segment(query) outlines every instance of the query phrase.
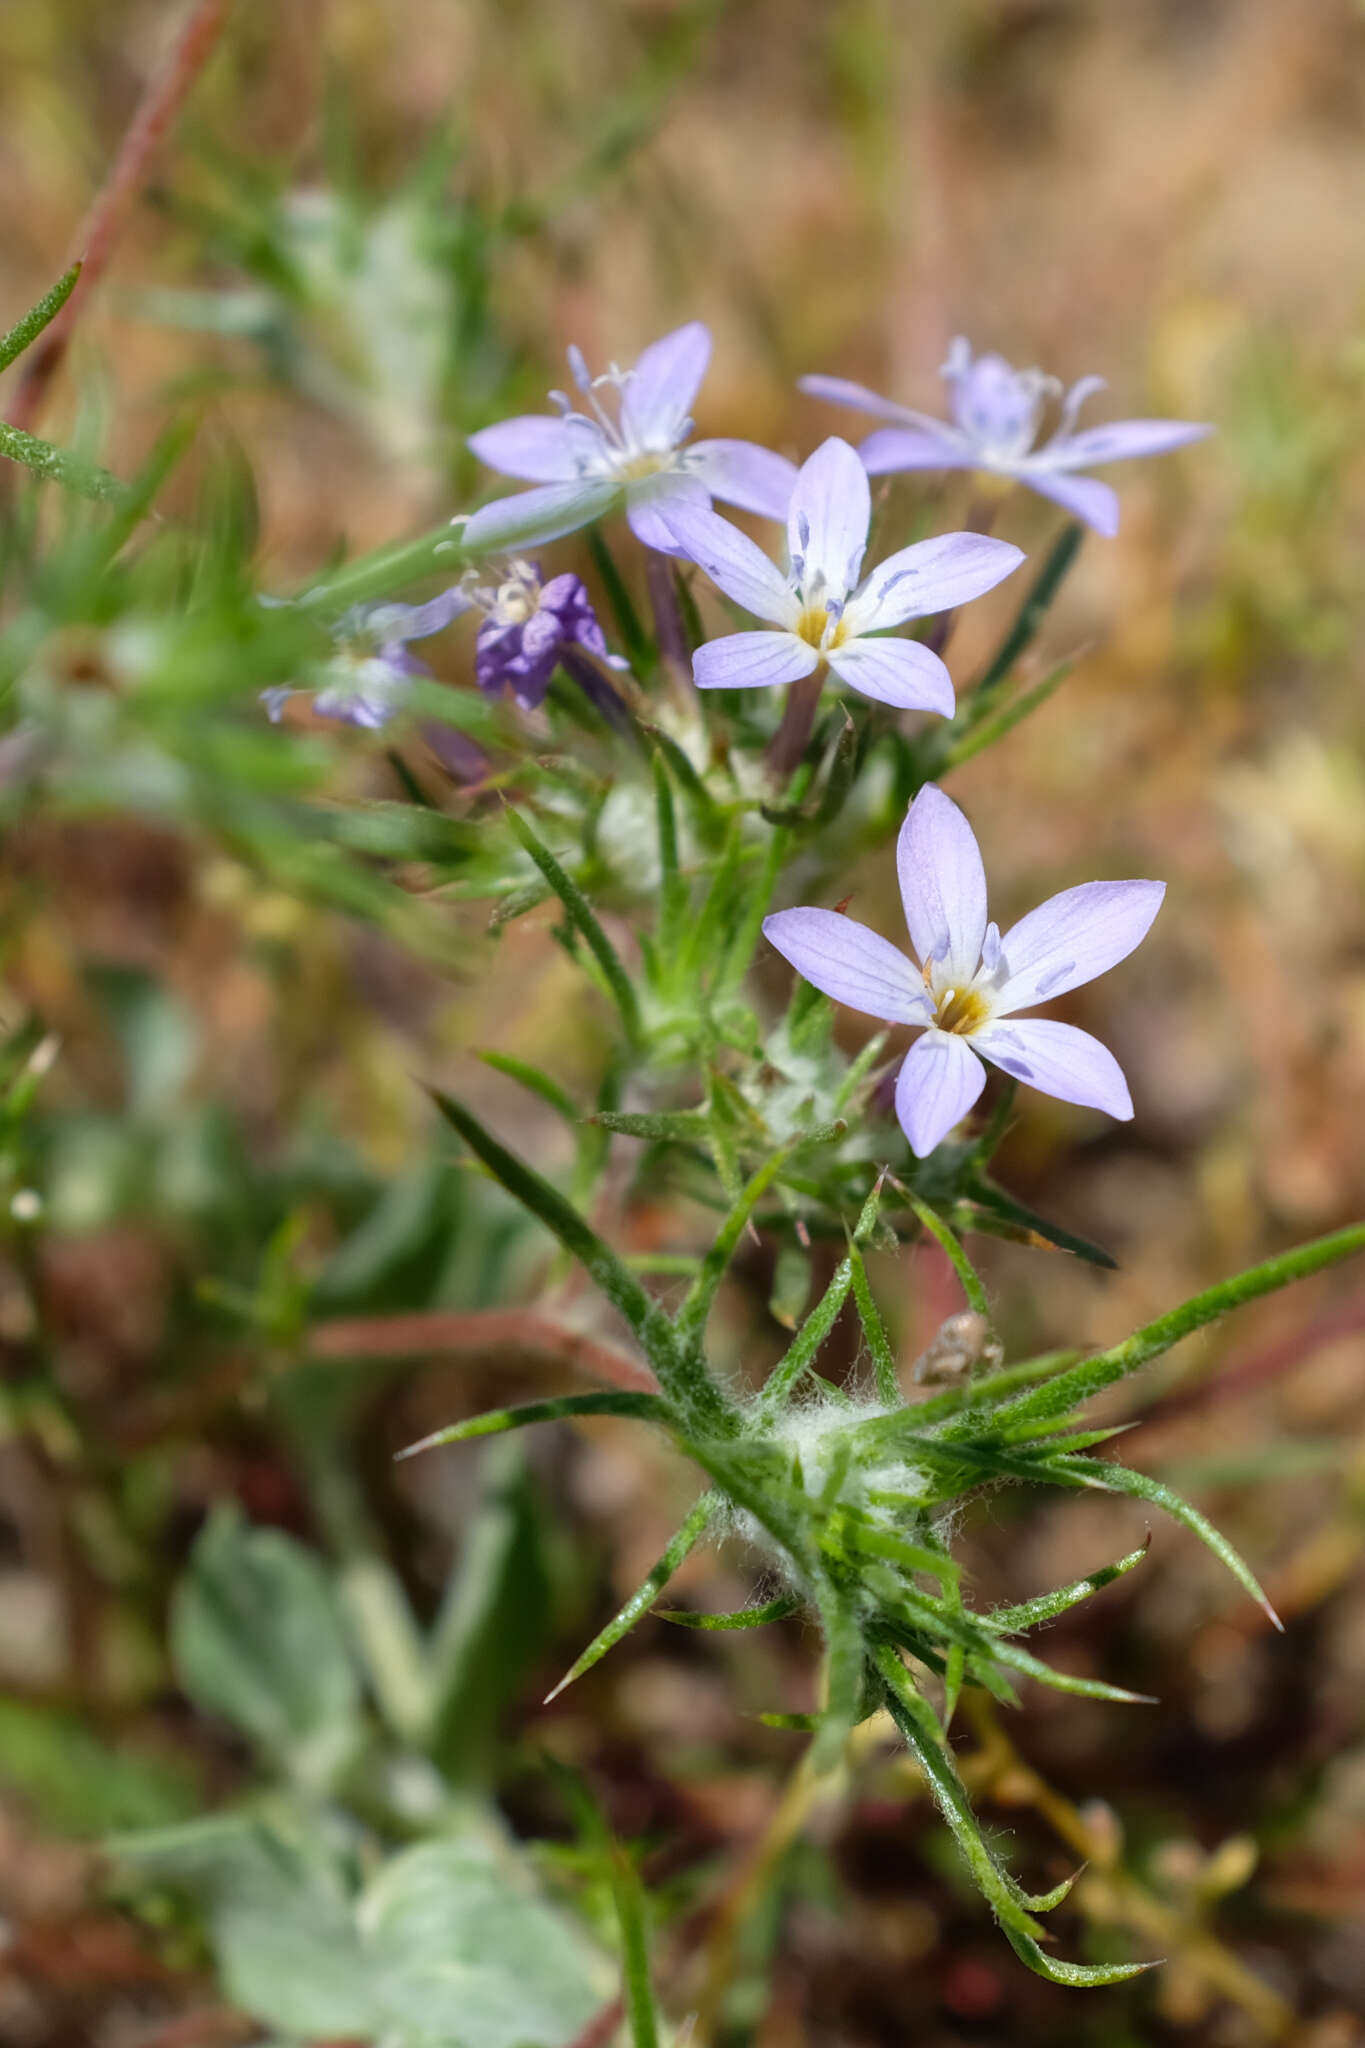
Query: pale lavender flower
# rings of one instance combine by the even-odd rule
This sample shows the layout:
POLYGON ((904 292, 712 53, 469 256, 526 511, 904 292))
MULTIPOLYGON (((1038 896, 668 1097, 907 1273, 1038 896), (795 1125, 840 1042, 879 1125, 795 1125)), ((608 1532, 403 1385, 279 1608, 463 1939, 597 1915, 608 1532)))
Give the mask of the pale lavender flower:
POLYGON ((710 359, 711 335, 703 323, 691 322, 649 346, 629 371, 613 366, 594 379, 576 346, 567 355, 583 409, 562 392, 549 393, 560 414, 519 416, 474 433, 468 445, 489 467, 540 487, 480 508, 464 523, 461 540, 469 550, 496 552, 550 541, 622 508, 637 537, 654 550, 678 552, 662 516, 666 507, 690 501, 708 506, 713 495, 753 512, 780 519, 785 515, 796 471, 787 458, 744 440, 714 439, 688 444, 694 427, 690 412, 710 359))
POLYGON ((827 665, 851 689, 891 705, 952 715, 955 695, 947 667, 929 647, 913 640, 886 636, 886 630, 919 616, 955 607, 989 590, 1024 560, 1018 547, 970 532, 945 535, 897 551, 864 577, 862 570, 871 512, 868 474, 850 444, 831 437, 805 462, 797 477, 788 513, 789 570, 785 573, 733 525, 703 506, 670 507, 666 516, 680 547, 730 598, 775 629, 729 634, 696 650, 693 675, 698 688, 744 688, 793 683, 827 665))
POLYGON ((1119 530, 1119 499, 1109 484, 1073 473, 1109 461, 1165 452, 1201 438, 1213 430, 1206 424, 1157 419, 1121 421, 1079 432, 1074 427, 1081 403, 1105 386, 1102 377, 1084 377, 1063 395, 1061 383, 1036 369, 1017 371, 995 353, 974 357, 967 340, 957 337, 941 370, 949 389, 950 423, 901 406, 852 381, 821 375, 803 376, 799 386, 807 394, 896 422, 871 434, 858 450, 871 476, 914 469, 961 468, 983 470, 1024 483, 1110 538, 1119 530), (1044 404, 1050 395, 1061 397, 1060 422, 1051 439, 1035 447, 1044 404))
POLYGON ((1094 1036, 1063 1022, 1015 1016, 1018 1011, 1086 983, 1128 956, 1146 935, 1160 906, 1166 885, 1149 879, 1095 882, 1063 890, 1026 915, 1003 935, 987 918, 985 876, 976 840, 960 809, 934 785, 925 785, 911 805, 898 840, 897 863, 906 919, 919 967, 882 936, 834 911, 802 906, 767 917, 762 928, 770 941, 807 981, 835 1000, 888 1022, 926 1027, 902 1064, 894 1093, 897 1118, 917 1156, 926 1157, 970 1110, 986 1083, 982 1058, 1048 1094, 1128 1120, 1134 1112, 1126 1081, 1112 1054, 1094 1036))
MULTIPOLYGON (((321 715, 370 730, 380 730, 401 709, 411 677, 431 674, 424 663, 409 652, 409 643, 435 635, 471 606, 472 600, 460 584, 419 606, 385 603, 354 607, 339 619, 334 629, 336 650, 325 666, 326 681, 313 700, 313 709, 321 715)), ((276 686, 261 694, 271 720, 278 723, 287 700, 296 693, 287 686, 276 686)))
POLYGON ((569 572, 542 583, 538 565, 515 559, 496 588, 470 587, 471 601, 485 612, 476 641, 476 681, 487 694, 496 694, 507 686, 522 706, 533 709, 543 701, 555 668, 569 648, 580 647, 612 667, 625 668, 626 662, 610 653, 584 583, 569 572))

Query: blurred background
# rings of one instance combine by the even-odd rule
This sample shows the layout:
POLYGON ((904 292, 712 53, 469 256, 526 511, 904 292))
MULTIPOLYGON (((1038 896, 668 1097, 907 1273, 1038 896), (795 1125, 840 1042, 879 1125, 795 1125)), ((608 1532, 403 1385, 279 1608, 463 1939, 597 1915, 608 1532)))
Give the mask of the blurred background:
MULTIPOLYGON (((976 1798, 1059 1876, 1088 1857, 1062 1945, 1172 1960, 1121 1991, 1065 1993, 1025 1975, 993 1930, 931 1814, 885 1757, 779 1854, 771 1828, 799 1740, 756 1719, 811 1707, 816 1643, 799 1625, 719 1639, 648 1624, 553 1708, 535 1704, 661 1551, 690 1483, 624 1424, 556 1431, 501 1464, 470 1450, 391 1470, 399 1445, 488 1401, 563 1387, 563 1361, 470 1317, 559 1284, 509 1205, 445 1166, 414 1075, 472 1084, 523 1147, 561 1158, 561 1125, 470 1057, 482 1045, 535 1061, 590 1100, 605 1056, 600 1008, 537 912, 489 936, 486 910, 449 901, 420 933, 263 845, 220 749, 168 797, 172 753, 151 723, 109 749, 90 711, 83 780, 7 806, 0 869, 0 1018, 16 1074, 50 1033, 61 1047, 5 1157, 12 1200, 1 1274, 0 2041, 27 2048, 184 2048, 297 2037, 243 2017, 196 1920, 109 1872, 100 1840, 228 1806, 262 1778, 220 1683, 185 1676, 183 1571, 200 1530, 278 1529, 336 1574, 352 1622, 400 1581, 425 1619, 474 1543, 503 1542, 500 1571, 450 1622, 482 1659, 447 1704, 447 1774, 494 1789, 515 1835, 551 1842, 564 1827, 537 1762, 546 1750, 588 1770, 617 1832, 645 1846, 666 1998, 735 2045, 1187 2042, 1349 2048, 1365 2029, 1365 1291, 1349 1265, 1192 1340, 1111 1409, 1143 1421, 1131 1458, 1188 1491, 1250 1558, 1288 1627, 1280 1638, 1192 1541, 1162 1526, 1145 1567, 1052 1631, 1059 1662, 1160 1696, 1141 1711, 1033 1694, 972 1752, 976 1798)), ((36 424, 128 476, 187 409, 199 424, 162 511, 231 540, 267 592, 293 593, 331 561, 430 528, 487 489, 462 437, 562 383, 571 340, 598 366, 697 316, 717 339, 698 426, 803 454, 843 420, 794 391, 803 371, 841 373, 934 412, 953 334, 1063 378, 1106 377, 1087 421, 1153 413, 1214 422, 1207 444, 1119 472, 1121 536, 1087 540, 1033 659, 1078 663, 1047 707, 952 784, 977 824, 1001 919, 1092 873, 1164 875, 1168 902, 1142 955, 1066 1010, 1114 1046, 1134 1086, 1131 1126, 1029 1096, 999 1160, 1012 1192, 1112 1251, 1118 1271, 991 1241, 981 1255, 1012 1348, 1108 1342, 1214 1278, 1365 1211, 1365 458, 1365 13, 1355 0, 828 0, 240 0, 145 179, 36 424)), ((0 13, 0 327, 52 284, 186 11, 160 0, 9 0, 0 13)), ((979 1600, 1022 1600, 1143 1540, 1136 1505, 998 1494, 960 1534, 979 1600)), ((145 615, 68 622, 6 657, 88 706, 144 660, 145 615)), ((958 1302, 938 1254, 917 1250, 881 1275, 907 1362, 958 1302)), ((755 1251, 726 1302, 736 1370, 771 1353, 770 1272, 755 1251)), ((752 1561, 708 1550, 679 1579, 679 1598, 722 1609, 747 1599, 752 1561)), ((393 794, 383 762, 340 749, 321 773, 335 798, 393 794)), ((1020 495, 995 528, 1037 555, 1057 531, 1053 508, 1020 495)), ((951 666, 966 679, 1009 613, 983 604, 961 625, 951 666)), ((636 1206, 622 1224, 644 1251, 693 1226, 636 1206)), ((861 914, 895 931, 885 874, 859 876, 861 914)), ((936 525, 963 522, 968 484, 928 485, 936 525)), ((243 701, 262 679, 217 650, 243 701)), ((572 541, 546 555, 592 573, 572 541)))

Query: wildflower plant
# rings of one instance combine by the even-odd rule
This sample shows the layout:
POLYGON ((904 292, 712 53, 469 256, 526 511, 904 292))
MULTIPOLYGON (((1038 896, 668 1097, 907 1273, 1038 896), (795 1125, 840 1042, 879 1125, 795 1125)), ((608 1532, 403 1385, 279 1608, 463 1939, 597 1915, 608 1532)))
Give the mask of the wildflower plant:
MULTIPOLYGON (((754 1608, 686 1618, 702 1629, 752 1628, 799 1610, 818 1621, 824 1652, 819 1711, 777 1719, 810 1742, 803 1770, 835 1780, 860 1725, 891 1734, 908 1749, 1005 1937, 1032 1971, 1068 1986, 1112 1985, 1146 1961, 1067 1961, 1043 1944, 1069 1883, 1033 1892, 983 1831, 954 1756, 953 1733, 965 1693, 1011 1704, 1023 1679, 1134 1710, 1138 1694, 1049 1665, 1036 1632, 1143 1562, 1138 1550, 1002 1610, 976 1606, 953 1541, 963 1504, 1002 1482, 1130 1497, 1166 1514, 1276 1620, 1251 1566, 1179 1493, 1113 1457, 1088 1404, 1218 1316, 1365 1248, 1365 1224, 1276 1255, 1102 1349, 1005 1358, 968 1240, 990 1234, 1112 1266, 1107 1253, 1030 1210, 997 1177, 1016 1081, 1121 1118, 1135 1108, 1109 1051, 1068 1022, 1020 1015, 1120 965, 1143 939, 1163 900, 1160 880, 1082 882, 998 930, 973 829, 941 784, 1045 700, 1064 672, 1025 686, 1020 667, 1081 541, 1073 524, 1054 539, 978 677, 954 671, 950 615, 1021 569, 1020 549, 979 533, 873 543, 868 473, 958 458, 1032 483, 1103 532, 1116 523, 1107 487, 1073 477, 1086 462, 1177 446, 1201 430, 1167 422, 1071 434, 1033 451, 1043 383, 955 351, 953 429, 905 415, 861 451, 832 438, 797 466, 748 442, 690 438, 711 339, 694 321, 599 379, 572 353, 576 399, 474 433, 473 453, 533 488, 323 575, 297 604, 261 604, 228 506, 207 538, 139 528, 177 452, 169 444, 130 486, 51 445, 0 435, 0 453, 80 496, 73 569, 47 574, 32 524, 6 554, 12 601, 0 655, 13 688, 0 787, 8 819, 126 802, 216 841, 263 883, 369 923, 460 976, 476 968, 473 915, 497 932, 544 904, 603 1016, 601 1071, 579 1098, 558 1077, 495 1049, 483 1057, 572 1133, 572 1158, 558 1176, 513 1151, 465 1099, 433 1089, 443 1143, 433 1180, 504 1191, 525 1224, 520 1286, 548 1238, 592 1283, 630 1339, 595 1347, 598 1386, 464 1418, 411 1446, 412 1453, 584 1416, 626 1417, 653 1430, 696 1468, 698 1497, 650 1573, 560 1679, 562 1692, 649 1618, 684 1559, 704 1539, 740 1540, 778 1592, 754 1608), (907 1389, 874 1282, 878 1262, 927 1237, 947 1253, 977 1334, 948 1385, 907 1389), (741 1247, 756 1237, 774 1253, 773 1319, 791 1340, 756 1387, 719 1364, 712 1317, 741 1247), (680 1231, 652 1269, 611 1242, 624 1173, 629 1201, 682 1196, 716 1217, 708 1242, 680 1231), (843 912, 852 866, 895 861, 915 960, 843 912), (61 688, 53 645, 76 628, 93 635, 108 691, 61 688), (590 527, 597 592, 567 563, 505 556, 590 527), (866 1380, 826 1377, 826 1343, 841 1316, 857 1324, 866 1380), (787 527, 781 564, 711 508, 713 497, 787 527), (834 1002, 889 1026, 849 1056, 833 1037, 834 1002), (707 637, 705 579, 761 625, 707 637), (270 719, 296 687, 350 732, 270 719), (352 756, 389 774, 380 795, 335 773, 352 756), (408 650, 450 627, 439 678, 408 650), (617 554, 619 512, 649 558, 617 554), (899 630, 938 614, 935 645, 899 630), (985 1114, 986 1060, 1007 1077, 985 1114), (436 729, 467 749, 441 756, 436 729)), ((360 1820, 335 1821, 366 1738, 356 1657, 385 1726, 389 1845, 411 1825, 398 1789, 416 1757, 448 1789, 467 1769, 472 1738, 441 1630, 425 1634, 389 1564, 363 1548, 363 1516, 334 1465, 340 1406, 307 1368, 308 1287, 295 1273, 289 1213, 276 1212, 252 1282, 224 1272, 213 1297, 269 1348, 272 1400, 334 1540, 353 1627, 348 1647, 314 1571, 220 1516, 201 1538, 176 1624, 184 1683, 242 1731, 306 1804, 311 1831, 288 1847, 312 1941, 322 1927, 353 1974, 309 2005, 289 1983, 251 2006, 284 2039, 371 2033, 404 2047, 462 2036, 428 1954, 458 1905, 462 1967, 478 1973, 489 2048, 568 2043, 610 1998, 612 1973, 590 1942, 577 1952, 505 1840, 402 1849, 358 1886, 360 1820), (270 1646, 315 1645, 282 1712, 220 1655, 223 1631, 271 1627, 276 1599, 310 1620, 270 1646), (536 1993, 517 2002, 517 1955, 493 1962, 499 1918, 470 1908, 479 1886, 517 1918, 536 1993), (232 1609, 234 1574, 262 1591, 249 1616, 232 1609), (321 1688, 342 1732, 322 1738, 321 1688)), ((282 1855, 261 1814, 214 1849, 216 1935, 241 1986, 244 1917, 267 1950, 282 1855)), ((580 1828, 609 1877, 635 2042, 659 2039, 639 1885, 591 1814, 580 1828)), ((124 1846, 132 1862, 202 1879, 204 1842, 161 1836, 124 1846)), ((27 1040, 6 1072, 5 1116, 16 1126, 40 1079, 27 1040)), ((481 1273, 503 1274, 490 1240, 502 1207, 467 1202, 481 1273)), ((17 354, 59 306, 61 287, 0 348, 17 354)), ((419 1772, 421 1797, 448 1819, 456 1799, 419 1772)), ((823 379, 822 393, 876 410, 883 402, 823 379)))

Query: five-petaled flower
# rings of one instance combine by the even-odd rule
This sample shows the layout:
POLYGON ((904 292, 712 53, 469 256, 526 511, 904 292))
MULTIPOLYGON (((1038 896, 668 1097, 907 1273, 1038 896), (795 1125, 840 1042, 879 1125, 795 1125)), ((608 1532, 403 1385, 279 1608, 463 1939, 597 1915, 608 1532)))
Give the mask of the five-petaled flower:
POLYGON ((1120 421, 1078 432, 1074 427, 1080 404, 1105 385, 1102 377, 1084 377, 1063 396, 1060 382, 1036 369, 1017 371, 995 353, 974 358, 966 338, 957 337, 940 372, 949 386, 950 423, 907 408, 849 380, 821 375, 803 376, 799 387, 807 393, 896 423, 873 432, 858 450, 871 476, 917 469, 958 468, 982 470, 1023 483, 1056 502, 1108 538, 1119 530, 1118 496, 1109 485, 1074 472, 1110 461, 1165 452, 1206 436, 1209 425, 1160 418, 1120 421), (1051 394, 1061 398, 1060 424, 1050 439, 1035 447, 1044 403, 1051 394))
POLYGON ((666 517, 680 547, 732 600, 774 628, 730 634, 696 649, 693 674, 698 687, 734 689, 793 683, 827 666, 850 688, 897 707, 953 714, 954 691, 945 663, 928 646, 884 634, 909 619, 955 607, 991 589, 1024 559, 1018 547, 977 534, 955 533, 920 542, 891 555, 865 577, 861 574, 871 512, 868 473, 849 443, 831 437, 804 463, 797 477, 788 512, 789 571, 785 573, 732 524, 702 506, 669 507, 666 517))
POLYGON ((917 1157, 927 1156, 971 1109, 986 1083, 982 1058, 1048 1094, 1128 1120, 1134 1111, 1125 1079, 1110 1051, 1087 1032, 1063 1022, 1017 1016, 1016 1012, 1084 984, 1125 958, 1144 938, 1160 906, 1166 885, 1150 880, 1093 881, 1054 895, 1002 934, 987 918, 985 876, 976 840, 961 810, 934 785, 926 785, 912 803, 899 835, 896 860, 907 923, 920 968, 883 937, 835 911, 803 906, 768 916, 762 930, 804 978, 835 1000, 888 1022, 926 1027, 901 1065, 894 1096, 897 1117, 917 1157))
POLYGON ((622 508, 638 539, 667 554, 678 551, 662 516, 666 508, 688 500, 708 506, 713 495, 752 512, 780 519, 785 515, 796 471, 789 460, 748 440, 714 439, 687 444, 694 429, 690 411, 710 359, 711 335, 701 322, 691 322, 647 347, 630 370, 611 369, 593 379, 578 348, 568 350, 569 366, 584 410, 559 391, 549 394, 560 416, 522 415, 472 434, 468 446, 491 468, 541 487, 483 506, 464 523, 461 542, 473 552, 500 551, 550 541, 622 508))
MULTIPOLYGON (((313 699, 313 709, 321 715, 373 731, 383 728, 402 707, 410 678, 430 674, 425 664, 409 652, 409 643, 437 634, 468 608, 470 600, 464 588, 458 584, 419 606, 385 602, 356 607, 341 616, 333 630, 337 649, 326 665, 326 680, 313 699)), ((288 686, 275 686, 262 694, 270 718, 278 723, 287 700, 296 693, 288 686)))

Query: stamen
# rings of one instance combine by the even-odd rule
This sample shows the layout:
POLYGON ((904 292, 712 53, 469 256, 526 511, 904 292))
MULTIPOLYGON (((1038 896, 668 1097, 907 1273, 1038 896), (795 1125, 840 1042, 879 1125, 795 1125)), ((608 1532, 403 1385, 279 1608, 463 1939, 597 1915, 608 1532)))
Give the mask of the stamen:
POLYGON ((808 550, 810 541, 811 531, 809 517, 803 512, 798 514, 797 527, 798 537, 803 550, 808 550))
POLYGON ((568 362, 573 380, 579 390, 589 396, 592 391, 592 381, 581 349, 575 344, 570 344, 566 352, 568 362))
POLYGON ((991 922, 987 927, 982 946, 982 964, 988 973, 994 973, 999 964, 1001 953, 1001 936, 997 923, 991 922))

